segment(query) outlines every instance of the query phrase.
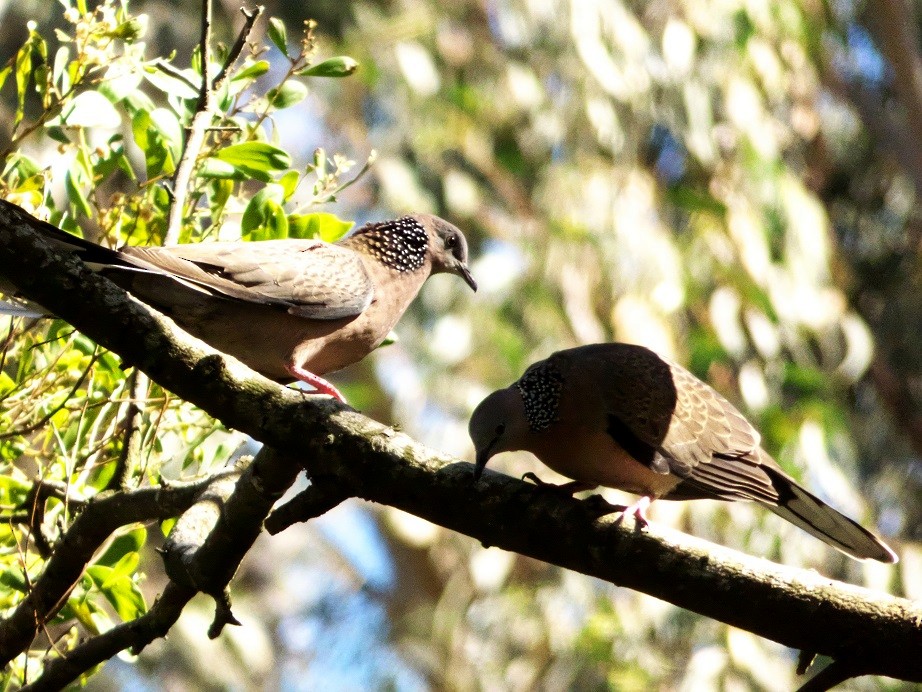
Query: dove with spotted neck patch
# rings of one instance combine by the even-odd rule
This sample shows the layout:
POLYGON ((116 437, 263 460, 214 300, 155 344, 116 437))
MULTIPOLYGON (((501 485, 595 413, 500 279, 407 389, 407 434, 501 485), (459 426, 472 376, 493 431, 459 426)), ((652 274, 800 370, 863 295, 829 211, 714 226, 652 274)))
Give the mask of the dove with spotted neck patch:
POLYGON ((852 558, 894 563, 898 557, 880 539, 799 485, 760 446, 760 434, 730 402, 685 369, 641 346, 612 343, 583 346, 558 352, 528 368, 518 381, 489 395, 475 409, 468 428, 476 450, 475 478, 479 478, 490 458, 504 451, 527 450, 560 474, 577 481, 568 490, 588 489, 601 485, 643 495, 640 501, 623 511, 635 514, 641 524, 645 524, 644 509, 655 499, 687 500, 702 499, 756 502, 852 558))
MULTIPOLYGON (((420 214, 366 225, 335 243, 296 239, 249 242, 217 242, 158 247, 127 246, 117 250, 102 247, 30 217, 31 225, 40 224, 46 239, 62 249, 74 252, 90 267, 170 317, 190 333, 272 379, 282 382, 302 380, 319 392, 344 400, 336 388, 320 376, 359 361, 384 340, 431 274, 451 273, 460 277, 476 292, 476 285, 468 267, 468 245, 461 230, 437 216, 420 214)), ((15 287, 0 280, 0 292, 16 298, 15 287)), ((28 216, 24 210, 0 200, 20 215, 28 216)), ((21 302, 12 307, 22 311, 21 302)))

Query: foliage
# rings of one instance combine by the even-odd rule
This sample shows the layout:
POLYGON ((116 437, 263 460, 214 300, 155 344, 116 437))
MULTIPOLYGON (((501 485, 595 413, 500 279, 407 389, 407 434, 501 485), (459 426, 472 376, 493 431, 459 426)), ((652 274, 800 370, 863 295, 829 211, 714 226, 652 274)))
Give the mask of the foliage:
MULTIPOLYGON (((345 76, 355 70, 355 62, 343 57, 316 62, 315 24, 305 21, 301 38, 289 49, 282 20, 273 19, 271 39, 284 52, 281 67, 270 65, 266 47, 251 45, 221 83, 202 151, 187 152, 185 129, 201 105, 202 53, 194 53, 189 67, 178 67, 173 57, 151 56, 145 38, 148 16, 130 13, 126 2, 105 0, 94 7, 77 0, 61 8, 64 27, 44 34, 30 21, 26 40, 0 73, 0 84, 15 106, 9 147, 0 155, 0 195, 55 224, 106 244, 162 242, 167 233, 174 175, 183 156, 193 156, 194 168, 179 236, 183 242, 238 235, 248 239, 314 237, 334 241, 352 226, 332 214, 312 210, 334 199, 357 178, 346 178, 354 162, 318 148, 309 163, 299 166, 279 144, 276 117, 308 96, 307 78, 345 76)), ((3 350, 0 359, 0 502, 4 515, 0 571, 0 604, 9 613, 41 570, 82 503, 107 489, 142 486, 199 475, 221 467, 240 443, 240 437, 142 377, 126 377, 118 360, 60 321, 3 319, 3 350), (130 458, 128 417, 134 403, 140 404, 141 454, 130 458)), ((50 640, 6 670, 6 685, 36 677, 46 656, 63 654, 87 634, 96 634, 144 613, 147 527, 127 526, 99 553, 45 632, 50 640)), ((212 77, 229 61, 227 47, 215 54, 212 77)))

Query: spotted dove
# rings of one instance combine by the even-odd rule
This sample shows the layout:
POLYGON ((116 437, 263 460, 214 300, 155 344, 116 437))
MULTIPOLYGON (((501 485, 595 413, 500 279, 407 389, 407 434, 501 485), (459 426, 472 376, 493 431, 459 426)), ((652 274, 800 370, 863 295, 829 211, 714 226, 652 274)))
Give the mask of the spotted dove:
POLYGON ((584 346, 559 352, 529 367, 517 382, 488 396, 474 411, 468 428, 476 449, 476 479, 492 456, 504 451, 527 450, 560 474, 577 481, 562 487, 572 490, 608 486, 644 496, 630 509, 644 525, 643 510, 653 499, 755 501, 852 558, 892 563, 898 558, 880 539, 797 484, 760 446, 760 435, 730 402, 685 369, 638 345, 611 343, 584 346))
POLYGON ((319 392, 343 399, 336 388, 320 376, 362 359, 383 341, 431 274, 447 272, 457 274, 476 292, 476 284, 467 266, 467 240, 458 228, 436 216, 422 214, 366 225, 336 243, 297 239, 187 244, 168 247, 126 247, 112 251, 43 223, 46 238, 61 248, 76 252, 89 266, 174 319, 182 328, 268 377, 281 382, 303 380, 319 392))

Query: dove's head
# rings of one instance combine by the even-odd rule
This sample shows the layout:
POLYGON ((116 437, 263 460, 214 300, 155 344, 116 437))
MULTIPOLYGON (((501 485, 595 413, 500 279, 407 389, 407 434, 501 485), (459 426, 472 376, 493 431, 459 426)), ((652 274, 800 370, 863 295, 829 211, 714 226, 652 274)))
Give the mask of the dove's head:
POLYGON ((493 392, 480 403, 473 413, 469 425, 469 433, 475 447, 476 457, 475 480, 479 479, 487 463, 493 456, 502 452, 526 449, 528 437, 531 433, 521 394, 515 385, 493 392))
POLYGON ((477 286, 468 267, 468 248, 465 236, 456 226, 436 216, 425 214, 421 214, 412 217, 425 228, 428 236, 428 246, 432 269, 432 273, 452 273, 459 276, 476 292, 477 286))
POLYGON ((462 232, 455 226, 436 216, 425 214, 419 214, 363 226, 342 242, 360 248, 362 252, 373 257, 390 269, 403 272, 450 273, 458 275, 476 292, 477 286, 468 267, 468 251, 467 242, 462 232))

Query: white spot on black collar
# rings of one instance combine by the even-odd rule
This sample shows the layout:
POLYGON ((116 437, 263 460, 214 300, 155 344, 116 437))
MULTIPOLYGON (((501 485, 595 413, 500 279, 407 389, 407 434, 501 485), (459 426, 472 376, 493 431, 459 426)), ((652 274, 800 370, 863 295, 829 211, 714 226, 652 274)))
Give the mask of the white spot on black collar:
POLYGON ((547 429, 558 417, 559 402, 562 388, 562 377, 559 371, 547 361, 543 361, 532 366, 527 370, 515 385, 522 396, 526 416, 530 428, 536 432, 547 429))
POLYGON ((397 219, 369 225, 356 232, 367 252, 387 266, 401 272, 414 271, 424 266, 428 245, 428 235, 424 227, 412 215, 397 219))

